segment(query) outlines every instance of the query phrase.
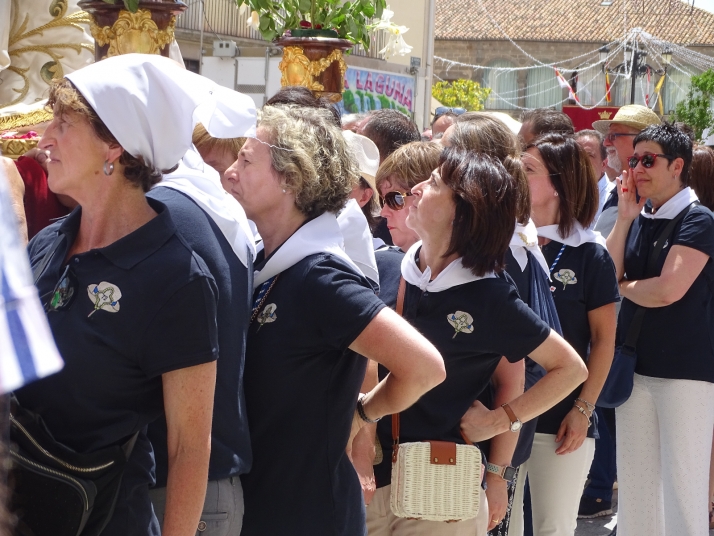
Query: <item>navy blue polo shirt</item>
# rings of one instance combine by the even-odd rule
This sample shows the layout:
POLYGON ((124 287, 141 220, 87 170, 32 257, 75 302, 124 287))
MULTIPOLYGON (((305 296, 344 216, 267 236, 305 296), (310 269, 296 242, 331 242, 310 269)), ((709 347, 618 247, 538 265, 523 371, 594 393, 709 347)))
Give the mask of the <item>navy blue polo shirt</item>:
POLYGON ((345 451, 349 437, 357 399, 366 368, 366 359, 347 349, 384 306, 374 293, 366 278, 341 259, 330 254, 321 253, 309 256, 281 273, 249 330, 244 383, 254 457, 252 471, 241 476, 246 504, 241 536, 289 535, 362 536, 366 534, 364 502, 358 477, 345 451))
POLYGON ((386 305, 393 309, 396 307, 396 300, 401 277, 401 263, 405 254, 398 247, 392 246, 385 246, 375 251, 375 255, 380 281, 380 291, 378 295, 386 305))
MULTIPOLYGON (((43 304, 50 300, 56 285, 67 268, 74 294, 64 309, 48 312, 48 320, 65 365, 61 372, 21 388, 16 394, 22 406, 40 414, 57 440, 80 452, 87 452, 122 443, 163 413, 162 373, 214 361, 218 353, 216 330, 216 286, 205 264, 177 233, 167 207, 149 198, 149 204, 159 214, 140 228, 108 246, 65 258, 77 235, 81 217, 81 206, 67 217, 41 231, 28 245, 33 269, 40 263, 58 236, 64 237, 37 284, 43 304)), ((141 434, 128 462, 114 514, 102 536, 142 536, 159 534, 148 494, 153 466, 150 442, 141 434)))
MULTIPOLYGON (((412 406, 400 414, 400 442, 439 440, 463 443, 460 431, 460 419, 487 386, 502 356, 513 362, 522 359, 544 342, 551 330, 520 298, 512 282, 502 277, 493 277, 466 283, 438 292, 421 292, 419 288, 410 284, 406 285, 404 317, 438 349, 444 359, 447 380, 425 394, 412 406), (471 324, 451 322, 454 314, 467 319, 471 324)), ((383 462, 374 468, 378 488, 390 484, 392 463, 389 454, 385 453, 383 462)), ((391 417, 387 416, 380 421, 377 428, 379 440, 383 447, 392 444, 391 417)), ((380 380, 389 372, 380 366, 380 380)))
MULTIPOLYGON (((676 225, 657 262, 655 273, 646 274, 647 258, 654 242, 670 220, 639 217, 633 222, 629 231, 625 251, 625 269, 627 280, 637 280, 658 276, 661 272, 671 245, 682 245, 702 252, 710 257, 702 271, 681 299, 668 306, 647 309, 637 344, 637 359, 636 372, 642 375, 660 378, 694 380, 714 382, 714 261, 714 214, 705 207, 700 205, 691 208, 685 217, 676 225)), ((636 308, 635 304, 624 298, 618 324, 618 345, 623 343, 636 308)))
MULTIPOLYGON (((564 339, 571 345, 586 363, 589 355, 591 334, 588 318, 588 312, 608 304, 619 302, 619 289, 614 264, 605 247, 596 243, 585 243, 577 247, 566 246, 560 259, 552 272, 551 290, 561 324, 564 339)), ((539 417, 536 429, 538 433, 556 434, 564 418, 572 410, 573 405, 581 390, 580 385, 575 391, 539 417)), ((563 244, 553 240, 541 248, 549 267, 554 262, 563 244)), ((588 428, 588 437, 595 437, 595 425, 588 428)))
MULTIPOLYGON (((160 201, 166 205, 179 232, 189 245, 205 262, 214 278, 218 289, 217 318, 219 355, 214 403, 209 479, 216 480, 238 475, 250 470, 252 459, 243 387, 243 376, 245 349, 248 321, 250 317, 253 273, 252 262, 247 269, 239 260, 222 232, 210 216, 188 196, 170 187, 155 187, 146 196, 160 201)), ((157 487, 165 487, 168 467, 165 417, 161 417, 149 426, 149 435, 155 451, 157 487)))

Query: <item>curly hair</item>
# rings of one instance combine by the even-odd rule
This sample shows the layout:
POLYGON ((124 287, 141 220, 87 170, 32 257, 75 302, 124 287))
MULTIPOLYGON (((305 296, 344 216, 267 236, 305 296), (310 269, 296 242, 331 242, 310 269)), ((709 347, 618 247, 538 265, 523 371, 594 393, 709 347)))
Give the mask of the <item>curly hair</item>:
POLYGON ((530 218, 531 208, 530 192, 527 178, 523 164, 520 157, 521 151, 518 139, 502 121, 486 114, 474 112, 468 112, 459 116, 449 136, 449 143, 453 146, 484 154, 499 160, 515 180, 518 188, 518 201, 517 222, 523 225, 527 224, 530 218))
POLYGON ((326 109, 301 107, 293 105, 272 105, 264 107, 258 127, 268 135, 272 167, 280 176, 285 188, 294 192, 296 207, 310 219, 320 216, 325 212, 336 212, 343 208, 354 186, 358 184, 360 175, 357 163, 340 129, 335 124, 331 113, 326 109))
MULTIPOLYGON (((47 107, 56 115, 61 115, 67 110, 74 111, 87 119, 97 137, 104 142, 111 145, 120 145, 115 137, 101 120, 96 112, 70 81, 66 78, 52 81, 47 107)), ((131 184, 147 192, 162 179, 162 171, 145 164, 141 156, 135 157, 124 150, 118 161, 124 166, 124 176, 131 184)))

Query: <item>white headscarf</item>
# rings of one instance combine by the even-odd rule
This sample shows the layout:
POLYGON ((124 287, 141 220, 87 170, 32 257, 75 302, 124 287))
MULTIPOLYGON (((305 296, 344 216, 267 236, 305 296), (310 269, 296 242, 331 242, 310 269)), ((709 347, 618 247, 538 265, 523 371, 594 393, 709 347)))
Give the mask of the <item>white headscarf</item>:
POLYGON ((512 253, 515 259, 518 263, 522 271, 525 270, 528 260, 527 253, 529 250, 546 274, 549 276, 549 267, 538 245, 538 229, 530 218, 526 226, 516 222, 516 227, 512 238, 509 245, 512 253))
POLYGON ((374 251, 373 238, 367 220, 355 199, 349 199, 345 206, 338 214, 337 219, 344 241, 344 250, 365 276, 372 281, 379 284, 379 276, 374 251))
POLYGON ((580 223, 575 221, 572 229, 570 233, 567 237, 562 237, 558 231, 558 225, 550 225, 537 228, 538 236, 544 237, 572 247, 577 247, 585 243, 597 243, 605 247, 606 245, 606 240, 600 233, 589 229, 584 229, 580 223))
POLYGON ((686 187, 666 202, 654 213, 645 212, 644 206, 640 215, 649 219, 674 219, 678 214, 692 203, 699 200, 696 194, 690 187, 686 187))
POLYGON ((474 275, 472 271, 464 267, 460 257, 451 263, 432 281, 431 278, 431 270, 428 266, 424 272, 421 272, 416 262, 416 254, 423 242, 419 241, 410 247, 406 254, 402 259, 401 268, 402 275, 407 282, 418 287, 423 291, 438 292, 446 290, 450 288, 486 278, 495 278, 495 274, 491 272, 481 277, 474 275))
MULTIPOLYGON (((327 212, 306 223, 295 232, 269 259, 261 270, 256 270, 254 274, 254 289, 272 277, 288 269, 308 256, 319 253, 328 253, 340 258, 349 264, 358 273, 362 273, 343 250, 343 237, 338 223, 335 214, 327 212)), ((262 241, 257 247, 258 252, 263 251, 264 245, 262 241)))
POLYGON ((247 267, 250 259, 251 263, 255 256, 255 246, 253 238, 253 234, 244 211, 238 202, 222 188, 219 173, 203 162, 201 156, 192 148, 184 156, 179 165, 178 169, 170 174, 166 174, 158 185, 172 188, 182 192, 188 196, 202 208, 212 219, 220 229, 242 264, 247 267))
POLYGON ((73 83, 124 149, 133 156, 143 158, 145 163, 160 170, 172 169, 191 147, 193 130, 197 122, 202 123, 210 135, 217 138, 254 137, 257 113, 252 98, 221 86, 205 77, 189 72, 172 60, 158 55, 140 54, 126 54, 105 59, 68 74, 67 78, 73 83))

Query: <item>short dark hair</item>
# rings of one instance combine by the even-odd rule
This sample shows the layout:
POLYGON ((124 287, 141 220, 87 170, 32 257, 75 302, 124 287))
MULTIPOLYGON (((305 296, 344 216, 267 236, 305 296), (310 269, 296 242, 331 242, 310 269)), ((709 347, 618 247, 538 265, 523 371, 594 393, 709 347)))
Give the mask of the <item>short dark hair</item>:
POLYGON ((596 177, 589 157, 572 136, 564 136, 560 134, 548 134, 537 139, 525 149, 534 147, 538 150, 548 172, 553 186, 560 198, 560 209, 558 231, 562 237, 567 237, 572 230, 575 221, 579 222, 584 228, 589 228, 598 210, 599 202, 598 177, 596 177))
POLYGON ((431 126, 433 126, 437 120, 438 120, 445 117, 453 117, 455 121, 459 116, 459 114, 457 114, 452 111, 448 111, 441 114, 435 116, 431 122, 431 126))
POLYGON ((444 149, 440 158, 439 169, 442 181, 452 190, 456 207, 452 233, 446 256, 456 253, 462 258, 462 264, 477 276, 483 276, 490 272, 501 272, 505 266, 505 255, 515 229, 518 204, 518 189, 514 179, 499 160, 486 155, 473 152, 462 148, 451 147, 444 149))
POLYGON ((377 146, 380 156, 380 162, 384 161, 389 155, 401 146, 412 142, 421 140, 421 134, 416 124, 408 117, 397 110, 387 109, 374 111, 366 120, 361 133, 372 140, 377 146))
POLYGON ((337 126, 342 128, 342 124, 341 115, 338 109, 334 106, 330 100, 324 97, 316 97, 308 88, 301 86, 284 86, 272 97, 266 101, 265 106, 271 106, 281 104, 292 104, 305 107, 314 108, 322 108, 330 111, 337 126))
POLYGON ((689 169, 691 165, 693 156, 693 144, 689 137, 672 123, 664 122, 662 124, 649 126, 643 130, 634 138, 633 147, 638 143, 645 141, 651 141, 659 144, 662 149, 662 153, 668 155, 667 159, 670 165, 677 158, 683 158, 684 164, 680 177, 681 184, 688 187, 689 181, 689 169))
POLYGON ((524 111, 520 119, 522 124, 528 123, 530 132, 536 137, 550 133, 557 133, 568 136, 574 136, 574 127, 572 121, 569 116, 562 112, 547 108, 538 108, 524 111))
POLYGON ((684 133, 689 137, 693 144, 696 142, 696 135, 695 131, 692 126, 684 122, 675 122, 674 124, 678 129, 684 133))
POLYGON ((705 146, 697 146, 693 148, 693 157, 690 169, 690 176, 689 183, 702 204, 711 210, 714 210, 714 150, 705 146))
POLYGON ((604 145, 604 138, 603 134, 596 130, 592 129, 584 129, 575 133, 574 136, 576 140, 586 137, 591 137, 597 139, 599 143, 600 147, 600 152, 602 160, 605 160, 607 157, 607 151, 604 145))

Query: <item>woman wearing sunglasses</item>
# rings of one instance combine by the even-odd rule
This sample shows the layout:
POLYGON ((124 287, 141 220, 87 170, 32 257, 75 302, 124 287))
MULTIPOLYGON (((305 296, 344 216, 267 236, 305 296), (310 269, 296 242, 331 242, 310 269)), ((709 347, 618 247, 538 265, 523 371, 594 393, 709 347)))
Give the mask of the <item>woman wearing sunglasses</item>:
POLYGON ((644 313, 636 348, 637 359, 632 396, 617 411, 617 451, 619 494, 618 528, 621 534, 686 534, 695 536, 708 534, 708 467, 714 417, 714 345, 714 298, 712 294, 714 277, 714 219, 709 209, 697 204, 697 197, 689 186, 692 145, 688 137, 671 124, 645 128, 634 140, 634 154, 618 188, 618 219, 606 243, 615 263, 623 302, 618 323, 618 344, 622 343, 638 310, 644 313), (667 240, 653 267, 648 269, 650 253, 659 239, 667 240), (658 238, 672 220, 675 224, 669 236, 658 238))
POLYGON ((358 477, 346 453, 349 440, 366 424, 373 423, 386 414, 403 410, 444 379, 443 361, 434 347, 380 301, 363 275, 341 248, 343 239, 335 213, 343 207, 359 177, 357 165, 342 132, 333 122, 329 110, 288 105, 264 106, 256 137, 247 139, 236 162, 226 171, 234 192, 263 239, 255 264, 253 320, 249 327, 244 382, 254 459, 250 473, 241 476, 246 504, 242 536, 296 534, 364 535, 364 501, 358 477), (367 364, 364 356, 385 365, 391 373, 367 394, 359 395, 367 364))
MULTIPOLYGON (((58 441, 83 454, 123 444, 139 432, 123 473, 115 508, 102 535, 147 536, 161 533, 148 496, 154 466, 151 446, 142 430, 165 412, 168 431, 168 483, 163 535, 195 535, 207 490, 211 424, 217 357, 216 309, 218 296, 212 274, 177 231, 167 207, 144 194, 162 178, 162 170, 176 166, 190 147, 194 120, 209 123, 217 104, 230 119, 236 136, 254 130, 255 112, 240 94, 219 91, 213 82, 188 72, 164 57, 139 54, 119 56, 85 67, 52 84, 48 101, 54 115, 39 144, 48 154, 49 186, 54 192, 74 198, 80 205, 67 217, 44 229, 30 242, 29 253, 52 331, 66 367, 59 373, 22 388, 16 394, 20 405, 39 414, 58 441), (182 116, 175 111, 200 109, 206 102, 211 113, 182 116), (162 125, 161 133, 152 132, 150 125, 162 125), (154 92, 171 98, 154 100, 154 92), (163 143, 154 143, 158 134, 163 143)), ((91 516, 88 526, 100 522, 91 516)), ((27 514, 43 516, 45 511, 27 514)))
POLYGON ((600 234, 588 230, 598 208, 597 179, 588 156, 573 137, 547 133, 527 147, 523 157, 531 193, 532 217, 538 229, 538 235, 551 277, 551 291, 557 310, 564 338, 574 347, 589 369, 588 379, 556 406, 539 417, 531 455, 522 468, 528 476, 531 492, 534 534, 552 534, 562 536, 572 536, 575 530, 580 497, 594 456, 596 425, 592 416, 595 404, 609 372, 613 358, 616 317, 615 305, 619 298, 614 266, 600 234))
MULTIPOLYGON (((410 247, 402 262, 402 275, 405 281, 403 316, 440 350, 446 365, 447 377, 444 383, 423 396, 414 406, 401 413, 400 442, 439 440, 463 444, 460 422, 466 411, 473 407, 472 429, 468 429, 471 441, 481 441, 505 432, 515 433, 521 425, 551 407, 586 378, 585 368, 572 348, 555 333, 520 300, 511 282, 499 276, 516 222, 518 193, 514 180, 499 161, 461 149, 446 148, 430 178, 412 188, 413 199, 406 222, 423 240, 410 247), (528 354, 548 372, 534 388, 492 411, 475 401, 488 384, 503 355, 514 363, 528 354)), ((485 502, 477 518, 451 523, 398 518, 390 510, 391 457, 387 455, 375 469, 378 490, 368 508, 368 530, 370 535, 485 535, 490 518, 485 502)), ((378 437, 382 445, 392 444, 391 418, 384 418, 378 425, 378 437)), ((380 367, 380 378, 387 372, 380 367)))

